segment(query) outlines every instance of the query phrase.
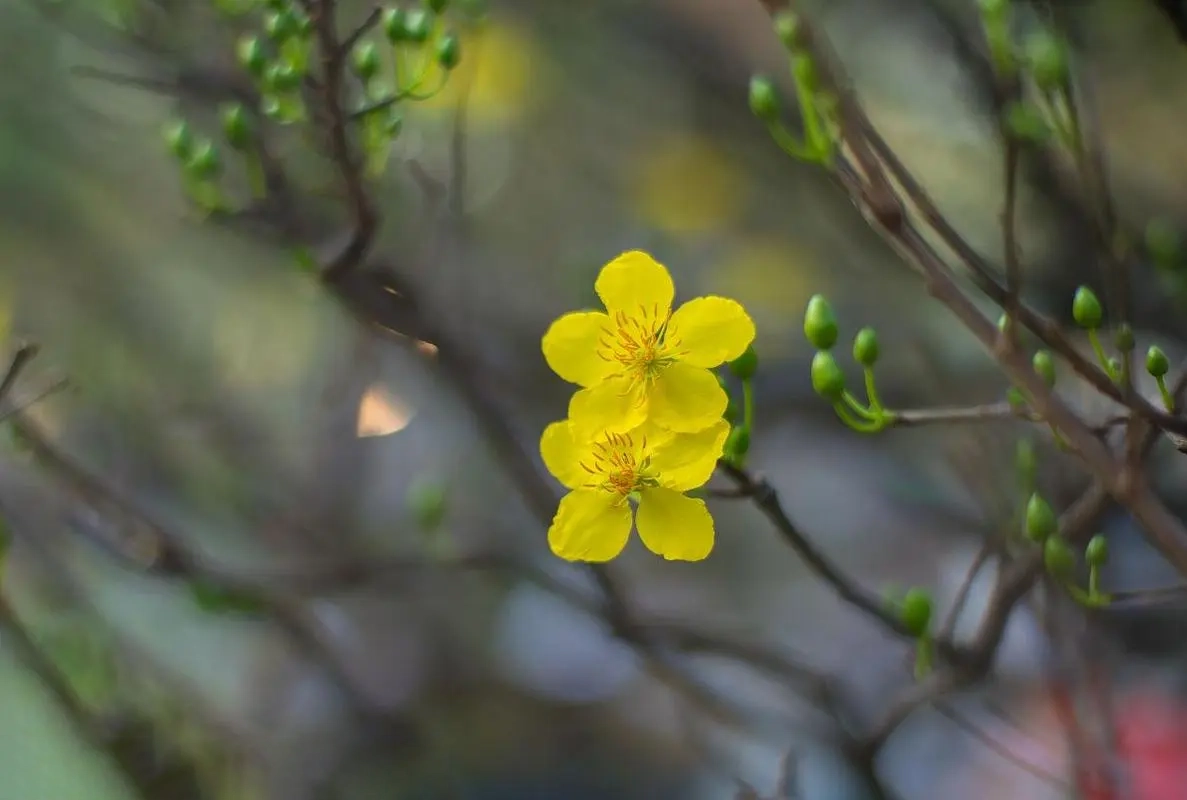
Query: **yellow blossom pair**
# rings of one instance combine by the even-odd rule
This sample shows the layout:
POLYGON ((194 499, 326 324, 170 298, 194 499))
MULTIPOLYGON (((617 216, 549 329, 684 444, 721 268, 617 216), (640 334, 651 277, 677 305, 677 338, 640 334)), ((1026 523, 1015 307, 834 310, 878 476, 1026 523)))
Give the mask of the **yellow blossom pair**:
POLYGON ((711 370, 742 355, 754 339, 755 324, 736 301, 714 296, 694 298, 673 311, 674 285, 666 269, 645 253, 632 250, 604 266, 594 286, 607 311, 582 311, 565 314, 553 323, 543 338, 542 349, 549 366, 562 378, 581 387, 571 399, 568 419, 548 426, 540 446, 546 466, 571 492, 563 498, 548 535, 555 554, 568 560, 605 561, 618 555, 626 544, 632 524, 631 498, 639 505, 633 520, 646 547, 669 559, 697 560, 708 556, 714 541, 713 523, 703 501, 683 494, 708 482, 730 429, 723 417, 729 399, 711 370))

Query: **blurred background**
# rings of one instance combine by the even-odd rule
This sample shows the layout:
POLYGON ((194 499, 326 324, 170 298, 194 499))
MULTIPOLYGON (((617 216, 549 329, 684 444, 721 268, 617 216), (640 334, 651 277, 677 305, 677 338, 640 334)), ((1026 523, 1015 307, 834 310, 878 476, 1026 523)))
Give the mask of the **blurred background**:
MULTIPOLYGON (((0 12, 0 313, 11 351, 22 338, 42 348, 13 395, 26 408, 0 456, 0 506, 9 532, 0 585, 0 800, 528 798, 732 799, 743 782, 769 794, 791 752, 805 800, 873 800, 838 757, 836 720, 813 679, 710 653, 649 657, 615 636, 599 618, 588 573, 549 556, 543 531, 426 343, 403 348, 359 323, 314 277, 294 266, 293 246, 260 221, 204 222, 188 204, 160 128, 180 116, 214 136, 217 77, 233 70, 238 21, 218 27, 209 4, 195 0, 3 0, 0 12), (255 587, 240 594, 193 578, 207 569, 255 587), (32 402, 64 376, 69 388, 32 402)), ((569 393, 539 356, 539 336, 557 314, 593 303, 596 270, 624 249, 645 248, 670 267, 682 298, 713 292, 741 300, 758 322, 757 426, 750 464, 774 483, 796 523, 871 590, 923 583, 951 602, 984 537, 1009 524, 1017 498, 1008 466, 1016 430, 1007 424, 913 429, 865 439, 843 428, 811 392, 800 315, 812 293, 828 293, 848 334, 870 323, 883 337, 882 392, 892 408, 994 402, 1005 388, 989 360, 873 233, 823 173, 784 158, 745 106, 750 73, 767 71, 791 97, 785 59, 760 3, 747 0, 492 0, 480 25, 458 20, 464 59, 445 92, 408 110, 378 194, 385 223, 376 253, 414 281, 450 335, 467 343, 527 451, 569 393), (454 203, 465 215, 441 241, 413 173, 448 183, 465 167, 454 203)), ((961 0, 821 0, 802 4, 831 36, 873 120, 973 245, 996 261, 1000 252, 1001 160, 972 2, 961 0)), ((872 720, 911 678, 911 649, 838 601, 745 501, 713 500, 718 546, 705 563, 664 563, 633 542, 614 570, 636 614, 749 641, 842 685, 852 718, 872 720)), ((1073 43, 1125 227, 1173 238, 1187 204, 1187 50, 1154 2, 1090 0, 1025 9, 1024 24, 1057 13, 1073 43)), ((1024 604, 1014 618, 991 684, 910 719, 881 757, 878 770, 900 798, 1068 798, 1066 731, 1049 687, 1052 652, 1042 624, 1024 604)), ((1164 732, 1153 745, 1181 779, 1187 743, 1176 708, 1182 683, 1182 614, 1164 604, 1078 625, 1069 647, 1108 676, 1117 725, 1164 732)), ((1032 302, 1065 317, 1073 287, 1098 280, 1085 203, 1067 163, 1036 157, 1026 164, 1020 229, 1032 302)), ((1175 354, 1185 333, 1176 273, 1144 265, 1135 271, 1134 321, 1175 354)), ((304 141, 287 141, 283 155, 309 199, 307 241, 335 230, 333 170, 304 141)), ((1175 577, 1114 513, 1111 587, 1163 585, 1175 577)), ((1176 462, 1164 454, 1167 501, 1186 508, 1176 462)), ((1045 477, 1071 498, 1080 478, 1065 470, 1045 477)), ((363 19, 365 3, 342 2, 342 20, 363 19)), ((971 627, 988 579, 975 585, 967 621, 971 627)))

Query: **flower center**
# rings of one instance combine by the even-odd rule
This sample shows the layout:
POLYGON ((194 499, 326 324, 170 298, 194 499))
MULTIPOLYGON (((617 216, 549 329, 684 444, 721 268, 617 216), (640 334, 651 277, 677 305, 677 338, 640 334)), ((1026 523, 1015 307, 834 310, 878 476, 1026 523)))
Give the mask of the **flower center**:
POLYGON ((637 382, 651 383, 664 368, 676 360, 679 341, 669 336, 668 324, 672 313, 656 305, 651 307, 640 306, 637 313, 616 312, 613 317, 613 327, 600 342, 599 356, 605 360, 621 364, 623 372, 637 382))
POLYGON ((656 485, 655 478, 647 473, 650 459, 647 455, 636 456, 646 451, 646 439, 641 440, 640 447, 636 449, 632 437, 628 434, 606 433, 604 440, 594 443, 592 450, 592 463, 581 462, 580 466, 596 480, 586 486, 613 493, 624 500, 633 492, 645 487, 656 485))

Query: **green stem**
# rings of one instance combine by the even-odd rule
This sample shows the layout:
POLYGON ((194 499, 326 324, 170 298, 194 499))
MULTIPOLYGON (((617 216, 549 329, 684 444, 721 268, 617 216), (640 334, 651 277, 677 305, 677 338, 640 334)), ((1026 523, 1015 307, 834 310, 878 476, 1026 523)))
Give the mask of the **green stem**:
POLYGON ((1167 388, 1164 376, 1158 376, 1156 379, 1157 384, 1164 406, 1168 412, 1174 412, 1175 408, 1175 402, 1173 397, 1167 388))
POLYGON ((843 402, 837 401, 834 405, 834 409, 838 416, 847 426, 860 433, 877 433, 882 429, 883 423, 877 420, 864 420, 854 417, 843 402))
POLYGON ((876 389, 873 369, 869 367, 863 368, 865 386, 870 407, 877 416, 884 410, 876 389))
POLYGON ((853 394, 847 390, 843 392, 842 398, 851 410, 861 417, 867 420, 874 421, 879 420, 881 415, 867 407, 856 398, 853 394))
MULTIPOLYGON (((805 132, 805 141, 807 157, 817 160, 826 152, 826 144, 827 140, 822 130, 813 92, 803 81, 796 79, 795 88, 797 99, 802 115, 805 132)), ((791 68, 794 76, 794 55, 791 60, 791 68)))
POLYGON ((930 636, 926 633, 917 639, 916 648, 916 655, 914 673, 916 680, 923 680, 931 670, 933 650, 930 636))
POLYGON ((753 428, 754 406, 752 386, 749 378, 742 381, 743 403, 743 428, 752 434, 753 428))
POLYGON ((1099 595, 1099 569, 1095 564, 1089 567, 1089 587, 1088 592, 1090 597, 1095 597, 1099 595))
POLYGON ((1099 337, 1097 330, 1094 328, 1088 330, 1088 337, 1093 350, 1099 363, 1111 379, 1115 381, 1119 378, 1110 366, 1109 361, 1099 337))
POLYGON ((795 139, 789 131, 778 121, 768 122, 768 130, 776 144, 788 155, 798 160, 810 160, 812 155, 808 147, 795 139))

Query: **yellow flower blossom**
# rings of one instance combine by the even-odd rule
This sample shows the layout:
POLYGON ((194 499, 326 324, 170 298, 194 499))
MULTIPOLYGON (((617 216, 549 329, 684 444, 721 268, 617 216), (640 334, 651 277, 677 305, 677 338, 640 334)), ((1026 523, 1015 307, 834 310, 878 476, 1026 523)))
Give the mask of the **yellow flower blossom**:
POLYGON ((704 501, 683 494, 706 483, 712 474, 730 428, 727 422, 719 419, 714 425, 694 434, 676 434, 652 428, 622 433, 605 432, 594 438, 584 438, 568 420, 551 424, 542 435, 540 447, 545 466, 571 491, 563 497, 548 533, 550 547, 557 556, 570 561, 607 562, 621 553, 629 537, 633 522, 645 547, 669 560, 701 560, 708 556, 714 544, 714 525, 704 501), (637 512, 632 511, 631 499, 637 500, 637 512))
POLYGON ((756 326, 738 302, 717 296, 695 297, 673 311, 674 285, 666 268, 642 251, 630 251, 609 262, 601 271, 594 286, 607 311, 577 311, 558 318, 543 337, 542 348, 547 363, 564 380, 585 387, 572 396, 568 417, 585 431, 627 432, 649 421, 676 432, 695 432, 712 426, 722 415, 729 400, 710 369, 739 357, 754 340, 756 326))

